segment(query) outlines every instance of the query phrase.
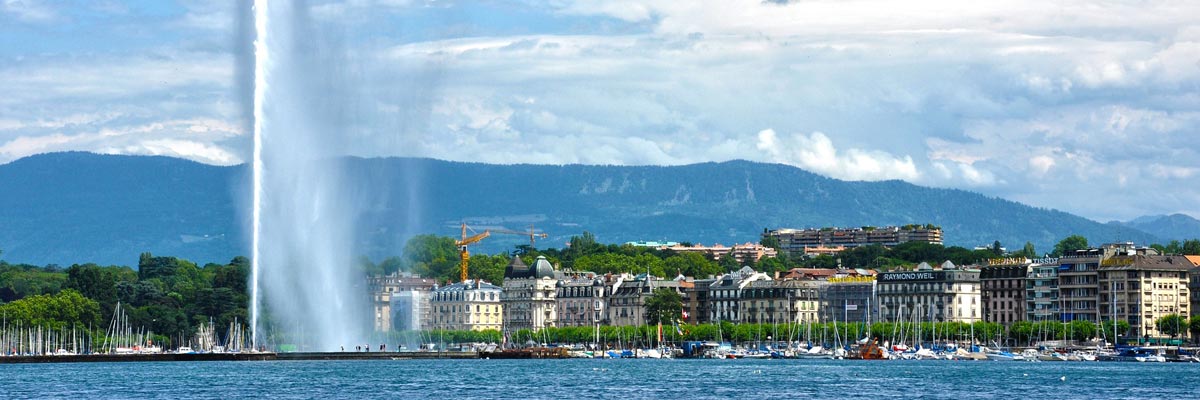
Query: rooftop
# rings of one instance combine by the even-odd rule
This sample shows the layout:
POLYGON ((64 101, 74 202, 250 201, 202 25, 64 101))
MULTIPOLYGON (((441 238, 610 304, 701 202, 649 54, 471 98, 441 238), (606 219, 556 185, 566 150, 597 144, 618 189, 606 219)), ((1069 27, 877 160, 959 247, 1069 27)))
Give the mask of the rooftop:
POLYGON ((1197 266, 1184 256, 1172 256, 1140 255, 1125 255, 1115 256, 1103 261, 1099 268, 1102 271, 1125 270, 1149 270, 1172 271, 1187 271, 1197 266))

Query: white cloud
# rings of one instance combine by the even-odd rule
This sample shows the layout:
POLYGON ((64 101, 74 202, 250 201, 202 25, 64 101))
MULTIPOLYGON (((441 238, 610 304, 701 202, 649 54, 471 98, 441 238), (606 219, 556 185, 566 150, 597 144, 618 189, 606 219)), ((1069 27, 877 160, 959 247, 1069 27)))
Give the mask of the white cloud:
POLYGON ((1040 155, 1036 156, 1030 157, 1029 164, 1033 171, 1040 176, 1043 176, 1053 168, 1056 163, 1053 158, 1045 155, 1040 155))
POLYGON ((77 99, 97 102, 130 97, 148 93, 172 92, 176 95, 195 95, 178 91, 198 91, 227 88, 233 85, 232 57, 202 53, 188 53, 168 52, 160 54, 137 57, 114 56, 84 61, 68 58, 47 58, 40 60, 32 60, 9 67, 0 66, 0 86, 9 96, 0 97, 0 106, 42 101, 54 102, 58 99, 77 99))
POLYGON ((157 139, 144 141, 119 149, 101 149, 101 153, 129 154, 158 155, 185 158, 209 164, 224 165, 232 165, 244 162, 241 158, 227 150, 212 144, 197 141, 174 139, 157 139))
POLYGON ((31 155, 47 152, 58 151, 63 150, 62 145, 70 143, 73 138, 60 134, 50 134, 36 137, 22 136, 9 141, 0 146, 0 162, 4 162, 31 155))
POLYGON ((582 15, 605 15, 626 21, 635 22, 649 20, 652 16, 651 6, 639 1, 591 0, 583 0, 579 1, 573 1, 563 5, 560 11, 565 14, 582 15))
POLYGON ((29 22, 48 22, 56 19, 57 13, 54 8, 41 1, 33 0, 4 0, 0 2, 0 14, 6 14, 11 15, 22 21, 29 22))
POLYGON ((995 177, 988 171, 979 169, 970 164, 962 163, 957 164, 957 165, 961 173, 962 178, 966 181, 968 185, 975 186, 985 186, 995 184, 995 177))
POLYGON ((8 130, 12 130, 19 129, 25 126, 25 124, 19 121, 11 119, 0 119, 0 131, 8 130))
POLYGON ((766 161, 792 165, 835 178, 849 180, 886 180, 890 179, 917 180, 920 176, 911 156, 898 157, 882 151, 866 151, 855 148, 848 149, 840 154, 828 137, 820 132, 815 132, 810 135, 796 134, 789 137, 779 138, 773 129, 759 131, 756 148, 767 153, 766 161))
POLYGON ((244 159, 218 143, 241 134, 238 126, 220 120, 202 119, 187 120, 173 120, 135 125, 101 128, 97 131, 91 131, 72 134, 57 133, 35 136, 19 136, 0 144, 0 163, 5 163, 26 156, 47 152, 70 151, 91 151, 114 154, 167 155, 218 165, 229 165, 242 163, 244 159))

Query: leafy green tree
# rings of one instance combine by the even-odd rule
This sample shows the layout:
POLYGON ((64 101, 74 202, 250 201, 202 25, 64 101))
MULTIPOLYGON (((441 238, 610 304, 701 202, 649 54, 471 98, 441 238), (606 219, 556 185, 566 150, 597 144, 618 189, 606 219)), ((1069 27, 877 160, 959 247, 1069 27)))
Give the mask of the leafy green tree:
POLYGON ((97 301, 106 317, 110 315, 118 299, 117 288, 118 273, 94 264, 72 265, 67 271, 67 279, 64 287, 77 291, 84 296, 97 301))
POLYGON ((666 273, 671 274, 681 274, 688 276, 699 278, 718 275, 725 271, 719 264, 700 253, 692 252, 668 256, 664 261, 664 268, 666 273))
POLYGON ((1184 241, 1181 250, 1183 255, 1200 255, 1200 239, 1193 239, 1184 241))
POLYGON ((1156 244, 1152 244, 1151 247, 1158 251, 1161 254, 1173 255, 1174 254, 1180 254, 1182 250, 1182 244, 1177 240, 1172 240, 1166 245, 1156 244))
POLYGON ((568 248, 564 250, 565 261, 570 262, 578 258, 600 252, 603 246, 596 241, 595 237, 591 232, 585 231, 579 236, 573 236, 569 241, 568 248))
POLYGON ((1020 343, 1025 343, 1033 341, 1037 332, 1034 323, 1029 321, 1017 321, 1010 325, 1009 330, 1010 335, 1020 343))
POLYGON ((990 249, 978 250, 972 250, 957 246, 952 246, 944 249, 942 259, 950 261, 957 265, 966 265, 979 263, 985 260, 996 257, 995 253, 990 249))
POLYGON ((7 318, 10 325, 15 321, 21 321, 26 325, 41 326, 54 330, 65 329, 73 327, 100 326, 101 322, 99 305, 96 301, 85 297, 75 290, 67 289, 53 295, 47 294, 32 296, 1 305, 0 310, 7 318))
POLYGON ((12 301, 26 297, 36 295, 57 293, 64 286, 66 279, 66 274, 48 267, 41 267, 25 264, 0 264, 0 301, 12 301))
POLYGON ((898 258, 913 263, 928 262, 932 264, 941 262, 948 259, 945 254, 946 249, 943 245, 920 242, 906 242, 896 246, 891 250, 892 257, 898 258))
POLYGON ((612 273, 616 274, 633 272, 639 268, 635 258, 631 256, 614 253, 599 253, 579 257, 573 264, 573 269, 577 271, 589 271, 601 274, 612 273))
POLYGON ((827 254, 821 254, 816 256, 805 259, 802 264, 808 268, 817 268, 834 269, 838 268, 838 258, 827 254))
POLYGON ((402 258, 394 256, 383 259, 378 265, 382 270, 382 274, 389 275, 404 270, 405 265, 402 258))
POLYGON ((1200 317, 1194 316, 1189 319, 1188 328, 1190 334, 1193 342, 1200 342, 1200 317))
POLYGON ((854 268, 865 267, 869 267, 874 261, 880 257, 885 257, 889 256, 891 252, 883 246, 878 244, 869 244, 871 245, 860 246, 848 249, 839 253, 838 257, 842 259, 842 264, 847 267, 854 268))
POLYGON ((1173 338, 1177 336, 1188 328, 1188 322, 1185 318, 1177 314, 1171 314, 1158 318, 1155 322, 1155 326, 1158 331, 1173 338))
POLYGON ((717 261, 721 269, 726 272, 730 272, 735 271, 741 268, 737 261, 732 257, 722 257, 717 261))
POLYGON ((1003 247, 1000 241, 996 240, 992 245, 990 249, 993 255, 998 257, 1004 255, 1003 247))
POLYGON ((139 280, 147 280, 157 278, 169 277, 175 275, 177 264, 174 257, 156 257, 148 252, 140 254, 138 266, 139 280))
POLYGON ((781 257, 764 257, 755 265, 755 269, 759 271, 768 273, 775 272, 782 272, 787 271, 791 268, 781 257))
MULTIPOLYGON (((1101 334, 1115 343, 1117 338, 1109 337, 1114 334, 1114 326, 1112 321, 1104 321, 1101 325, 1103 331, 1101 334)), ((1118 336, 1125 336, 1129 334, 1131 326, 1128 322, 1123 320, 1121 321, 1117 321, 1116 325, 1115 334, 1118 336)))
POLYGON ((1031 259, 1038 258, 1038 255, 1032 242, 1027 241, 1022 250, 1021 253, 1022 256, 1031 259))
POLYGON ((155 333, 164 335, 168 337, 187 336, 194 334, 190 320, 181 309, 163 304, 154 304, 134 308, 129 311, 130 324, 135 327, 142 327, 155 333))
POLYGON ((368 276, 379 276, 384 274, 383 271, 382 266, 375 264, 369 257, 362 255, 357 259, 356 266, 360 272, 368 276))
POLYGON ((1071 235, 1056 244, 1052 253, 1053 256, 1058 257, 1074 251, 1088 248, 1089 245, 1086 237, 1078 235, 1071 235))
POLYGON ((417 235, 407 241, 403 250, 403 259, 408 271, 412 271, 423 276, 434 278, 445 281, 458 281, 460 257, 454 238, 432 235, 417 235))
POLYGON ((212 272, 212 288, 228 288, 237 293, 248 293, 248 282, 250 270, 250 262, 244 257, 239 256, 231 260, 229 264, 220 267, 216 267, 212 272))
POLYGON ((1097 336, 1096 326, 1093 322, 1078 320, 1068 323, 1067 331, 1072 340, 1083 341, 1097 336))
POLYGON ((878 257, 869 264, 869 267, 872 268, 887 271, 894 270, 898 266, 902 266, 908 264, 903 260, 902 260, 882 256, 878 257))
POLYGON ((480 279, 496 285, 501 285, 503 281, 505 268, 511 260, 506 254, 498 254, 496 255, 480 255, 472 256, 469 260, 468 276, 472 279, 480 279))
POLYGON ((669 325, 673 323, 682 316, 682 296, 674 290, 669 288, 658 288, 654 292, 646 301, 645 308, 646 316, 646 320, 648 324, 662 323, 664 325, 669 325))
POLYGON ((772 248, 778 251, 781 250, 781 244, 779 238, 776 236, 764 236, 760 241, 760 245, 765 247, 772 248))

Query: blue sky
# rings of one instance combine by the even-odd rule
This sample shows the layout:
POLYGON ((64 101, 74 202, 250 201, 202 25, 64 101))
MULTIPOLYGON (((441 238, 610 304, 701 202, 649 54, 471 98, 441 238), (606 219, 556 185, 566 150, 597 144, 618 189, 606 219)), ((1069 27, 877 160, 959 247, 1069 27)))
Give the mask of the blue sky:
MULTIPOLYGON (((321 94, 340 114, 329 134, 343 143, 331 152, 364 156, 417 156, 498 163, 677 164, 738 159, 789 164, 831 177, 853 180, 899 179, 927 186, 960 188, 1105 220, 1178 212, 1200 217, 1200 3, 1133 1, 999 1, 982 5, 957 1, 586 1, 552 0, 455 2, 387 0, 309 1, 312 40, 326 66, 313 70, 333 88, 321 94)), ((0 0, 0 164, 41 152, 83 150, 105 153, 170 155, 222 166, 250 159, 248 96, 240 83, 251 38, 239 29, 239 10, 250 2, 0 0)))

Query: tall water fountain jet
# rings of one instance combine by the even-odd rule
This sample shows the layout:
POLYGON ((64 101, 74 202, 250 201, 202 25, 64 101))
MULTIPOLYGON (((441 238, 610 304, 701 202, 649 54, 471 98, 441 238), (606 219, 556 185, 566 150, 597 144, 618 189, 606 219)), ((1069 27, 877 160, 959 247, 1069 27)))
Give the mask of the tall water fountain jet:
POLYGON ((352 227, 356 205, 346 195, 344 174, 335 156, 339 156, 338 107, 325 103, 326 85, 336 85, 335 63, 328 59, 330 50, 319 46, 311 35, 306 6, 302 2, 254 0, 254 86, 252 234, 251 305, 252 342, 256 345, 292 343, 312 350, 327 351, 362 342, 367 308, 353 285, 352 227))

